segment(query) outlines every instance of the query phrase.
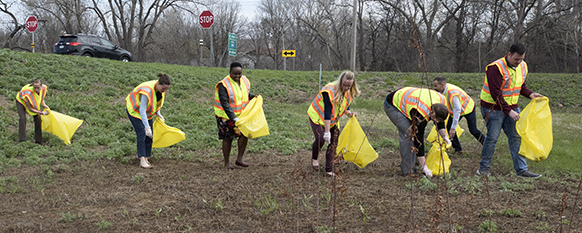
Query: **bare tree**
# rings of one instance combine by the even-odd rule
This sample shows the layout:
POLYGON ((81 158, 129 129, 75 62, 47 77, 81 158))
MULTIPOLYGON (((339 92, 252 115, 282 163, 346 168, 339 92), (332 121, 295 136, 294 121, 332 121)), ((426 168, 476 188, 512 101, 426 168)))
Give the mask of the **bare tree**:
MULTIPOLYGON (((233 33, 237 35, 237 43, 239 42, 238 38, 242 38, 246 37, 246 31, 242 29, 247 23, 247 19, 240 14, 240 3, 236 2, 232 2, 222 1, 217 4, 212 6, 213 11, 215 16, 215 20, 212 32, 214 33, 213 37, 214 41, 215 57, 215 61, 218 61, 217 66, 222 67, 229 65, 230 56, 228 54, 228 34, 233 33)), ((237 47, 241 46, 240 42, 237 47)))
POLYGON ((257 47, 260 54, 264 54, 272 59, 273 63, 272 69, 281 69, 282 62, 281 55, 281 51, 286 47, 284 46, 285 40, 285 34, 289 29, 290 23, 290 19, 287 17, 284 6, 286 0, 261 0, 258 7, 258 12, 256 16, 257 21, 252 25, 255 29, 255 36, 259 37, 257 47))
POLYGON ((454 5, 452 3, 439 0, 424 1, 420 0, 412 0, 412 6, 401 1, 395 0, 378 0, 387 8, 391 8, 403 15, 410 22, 416 26, 420 33, 424 56, 425 61, 428 61, 427 64, 429 71, 434 71, 440 67, 438 64, 439 62, 438 55, 435 50, 436 42, 440 33, 443 28, 454 16, 461 7, 461 5, 451 6, 446 4, 454 5), (443 10, 447 8, 450 10, 443 10))
POLYGON ((106 4, 98 0, 92 0, 93 6, 89 8, 94 11, 103 27, 104 33, 111 40, 117 41, 123 47, 134 53, 134 59, 137 61, 145 61, 146 48, 154 43, 152 39, 152 34, 157 28, 159 19, 168 8, 180 7, 179 3, 187 3, 196 4, 200 2, 184 0, 153 0, 146 2, 142 0, 107 0, 106 4))
POLYGON ((146 49, 146 53, 147 61, 165 63, 185 65, 200 65, 201 60, 197 59, 200 55, 199 39, 201 38, 201 31, 195 14, 186 13, 182 10, 176 9, 169 9, 159 21, 160 27, 152 33, 152 39, 154 43, 146 49))
POLYGON ((85 0, 23 0, 23 1, 29 9, 38 12, 44 12, 48 14, 44 17, 58 22, 62 27, 63 33, 86 33, 94 28, 93 21, 85 0))
POLYGON ((10 2, 4 0, 0 0, 0 12, 4 13, 10 17, 11 24, 13 24, 13 27, 11 27, 8 34, 5 42, 3 46, 3 48, 11 48, 10 44, 12 40, 17 34, 18 33, 25 28, 25 25, 19 22, 16 16, 11 9, 12 5, 13 6, 14 2, 10 3, 10 2))

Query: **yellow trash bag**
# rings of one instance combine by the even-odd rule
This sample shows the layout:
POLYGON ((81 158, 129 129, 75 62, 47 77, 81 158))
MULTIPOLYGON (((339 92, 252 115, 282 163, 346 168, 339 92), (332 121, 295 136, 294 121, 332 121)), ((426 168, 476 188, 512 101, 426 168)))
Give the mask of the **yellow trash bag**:
POLYGON ((267 122, 262 108, 263 100, 262 96, 258 95, 249 102, 246 107, 239 116, 239 120, 235 124, 243 135, 248 138, 251 139, 260 137, 265 136, 270 134, 267 122))
POLYGON ((185 133, 178 129, 167 125, 165 123, 161 118, 157 117, 153 124, 153 141, 152 148, 159 148, 168 147, 177 143, 185 139, 185 133))
POLYGON ((76 131, 78 127, 82 124, 83 120, 78 119, 58 112, 47 109, 49 115, 41 115, 42 125, 42 130, 51 133, 56 136, 62 139, 67 146, 71 143, 71 139, 73 135, 76 131))
POLYGON ((355 116, 350 118, 344 127, 339 137, 336 152, 338 154, 342 153, 344 160, 352 162, 361 168, 364 168, 368 164, 372 162, 378 158, 378 154, 369 143, 369 142, 365 134, 357 120, 355 116))
POLYGON ((516 129, 521 138, 521 142, 519 154, 533 161, 538 162, 547 158, 553 146, 552 121, 551 112, 549 106, 549 99, 546 97, 539 97, 531 100, 530 102, 520 114, 520 120, 517 121, 516 125, 516 129))
MULTIPOLYGON (((451 162, 445 150, 452 146, 451 144, 447 145, 437 132, 435 126, 433 126, 427 138, 430 143, 432 143, 431 148, 427 156, 426 160, 427 166, 433 175, 439 176, 444 173, 448 173, 451 162), (441 162, 441 152, 442 150, 443 160, 441 162), (437 135, 440 138, 437 141, 437 135), (442 143, 439 146, 439 141, 442 143), (443 168, 443 162, 445 163, 443 168)), ((464 129, 457 125, 456 132, 457 137, 459 137, 464 133, 464 129)), ((445 120, 445 126, 449 119, 445 120)), ((446 132, 448 137, 448 130, 447 132, 446 132)))
MULTIPOLYGON (((436 143, 437 139, 437 134, 436 128, 437 127, 433 126, 429 134, 426 139, 428 141, 431 143, 436 143)), ((461 128, 460 125, 457 125, 456 132, 457 133, 455 133, 458 138, 464 133, 464 129, 461 128)), ((450 133, 447 131, 446 133, 449 137, 451 141, 452 139, 448 134, 450 133)), ((446 125, 448 120, 450 117, 445 120, 445 125, 446 125)), ((441 137, 441 139, 440 139, 442 143, 443 140, 441 137)), ((438 136, 440 137, 440 135, 438 136)))
POLYGON ((449 172, 449 168, 451 164, 451 161, 448 156, 446 149, 451 147, 451 145, 445 145, 441 138, 442 145, 440 145, 436 142, 433 143, 429 152, 427 156, 426 161, 427 166, 432 173, 432 174, 436 176, 440 176, 441 174, 449 172), (441 150, 444 162, 444 170, 443 167, 443 161, 441 161, 441 150))

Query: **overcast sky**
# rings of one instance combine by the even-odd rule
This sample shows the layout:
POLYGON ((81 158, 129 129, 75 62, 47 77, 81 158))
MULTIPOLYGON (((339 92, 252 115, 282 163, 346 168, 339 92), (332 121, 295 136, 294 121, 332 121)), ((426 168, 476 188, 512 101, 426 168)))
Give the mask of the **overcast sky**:
POLYGON ((236 0, 241 3, 241 13, 247 17, 248 19, 252 21, 253 20, 255 15, 255 11, 260 1, 261 0, 236 0))

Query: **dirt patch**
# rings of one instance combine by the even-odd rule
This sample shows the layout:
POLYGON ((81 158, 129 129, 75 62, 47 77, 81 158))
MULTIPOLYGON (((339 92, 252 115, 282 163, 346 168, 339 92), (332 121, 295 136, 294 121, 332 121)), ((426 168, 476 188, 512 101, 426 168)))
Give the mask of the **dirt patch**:
MULTIPOLYGON (((221 167, 221 158, 207 156, 220 151, 197 151, 195 157, 187 160, 162 158, 151 159, 155 169, 139 169, 137 158, 131 158, 126 164, 114 160, 87 161, 41 166, 26 166, 5 169, 0 175, 0 187, 5 190, 0 196, 0 232, 280 232, 314 232, 333 226, 339 232, 475 232, 485 228, 485 220, 491 220, 500 232, 530 232, 559 231, 582 232, 580 223, 576 221, 580 216, 580 206, 575 206, 578 178, 545 176, 536 180, 524 181, 499 166, 492 169, 493 176, 487 179, 473 175, 478 162, 476 156, 454 157, 451 169, 453 176, 446 180, 434 178, 428 179, 438 187, 426 190, 419 176, 411 177, 398 176, 399 155, 381 151, 378 159, 363 169, 344 161, 338 166, 339 180, 324 176, 323 171, 314 171, 309 165, 311 151, 304 150, 292 155, 284 155, 274 152, 245 155, 245 161, 252 166, 229 171, 221 167), (566 219, 570 225, 559 224, 566 219)), ((326 161, 320 157, 320 164, 326 161)))

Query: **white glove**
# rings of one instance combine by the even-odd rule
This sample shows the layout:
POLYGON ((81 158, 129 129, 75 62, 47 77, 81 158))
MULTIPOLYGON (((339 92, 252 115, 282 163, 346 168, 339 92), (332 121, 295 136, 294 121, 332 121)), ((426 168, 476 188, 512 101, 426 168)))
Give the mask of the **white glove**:
POLYGON ((41 112, 41 115, 48 115, 49 114, 48 111, 45 111, 41 112))
POLYGON ((423 168, 423 171, 427 177, 432 177, 433 175, 429 168, 425 165, 423 168))
POLYGON ((158 117, 163 121, 165 122, 165 118, 163 117, 159 111, 156 113, 157 117, 158 117))
POLYGON ((232 120, 234 121, 235 121, 235 122, 239 120, 240 119, 236 117, 232 120))
POLYGON ((331 138, 331 133, 329 132, 325 132, 323 136, 323 138, 329 145, 331 138))
POLYGON ((449 136, 445 136, 443 139, 446 144, 447 145, 451 144, 451 142, 449 138, 447 137, 449 136))
POLYGON ((152 131, 151 127, 147 127, 146 129, 145 127, 145 132, 146 136, 151 138, 153 137, 152 132, 152 131))

